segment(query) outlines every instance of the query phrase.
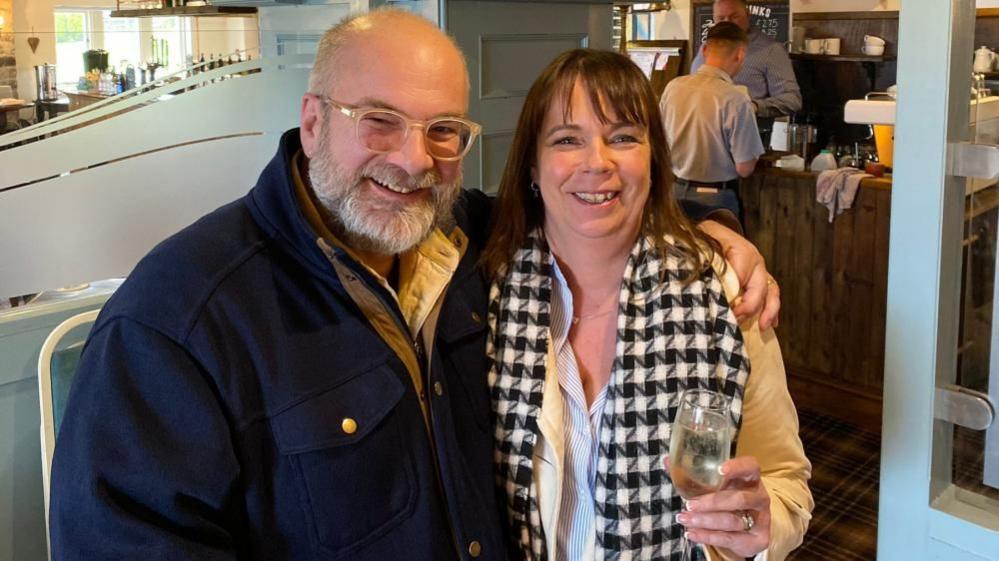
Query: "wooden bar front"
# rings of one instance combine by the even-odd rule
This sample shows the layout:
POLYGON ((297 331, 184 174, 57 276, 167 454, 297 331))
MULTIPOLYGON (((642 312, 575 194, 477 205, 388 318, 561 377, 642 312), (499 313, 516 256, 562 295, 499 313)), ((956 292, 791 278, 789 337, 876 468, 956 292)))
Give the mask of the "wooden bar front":
POLYGON ((816 201, 816 173, 761 169, 743 182, 740 191, 744 207, 747 236, 759 247, 781 288, 782 307, 777 331, 788 375, 788 382, 796 404, 875 429, 880 429, 887 289, 888 237, 891 185, 888 179, 864 179, 851 208, 830 222, 828 209, 816 201))

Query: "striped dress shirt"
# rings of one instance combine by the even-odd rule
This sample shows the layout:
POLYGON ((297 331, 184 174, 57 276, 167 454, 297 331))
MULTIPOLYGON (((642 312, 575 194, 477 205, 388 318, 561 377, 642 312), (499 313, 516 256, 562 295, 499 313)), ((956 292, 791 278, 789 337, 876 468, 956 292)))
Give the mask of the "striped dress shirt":
MULTIPOLYGON (((748 32, 749 42, 743 67, 733 79, 735 84, 747 86, 751 98, 757 105, 757 117, 770 118, 795 113, 802 108, 802 99, 799 86, 796 80, 788 53, 784 46, 754 27, 748 32)), ((704 63, 703 52, 698 52, 691 66, 692 74, 704 63)))
POLYGON ((565 442, 564 473, 555 531, 557 561, 586 561, 592 559, 596 541, 595 520, 595 477, 598 453, 598 437, 606 396, 606 385, 599 393, 592 404, 588 407, 574 352, 568 338, 573 316, 572 294, 565 279, 553 258, 554 286, 551 310, 551 334, 560 389, 564 403, 562 423, 565 428, 565 442))

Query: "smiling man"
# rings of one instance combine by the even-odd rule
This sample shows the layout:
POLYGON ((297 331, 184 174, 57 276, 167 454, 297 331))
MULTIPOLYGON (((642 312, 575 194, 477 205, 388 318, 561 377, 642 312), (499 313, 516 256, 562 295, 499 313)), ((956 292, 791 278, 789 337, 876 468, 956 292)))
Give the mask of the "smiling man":
POLYGON ((345 21, 324 36, 301 108, 301 128, 285 133, 278 153, 246 197, 218 210, 161 244, 141 262, 102 312, 84 352, 54 459, 51 521, 53 559, 257 559, 270 561, 316 559, 390 560, 506 559, 494 494, 484 345, 486 289, 475 267, 490 206, 484 194, 460 190, 460 162, 480 129, 465 118, 469 88, 462 54, 430 22, 402 12, 384 10, 345 21))
POLYGON ((492 438, 485 351, 486 286, 477 266, 492 203, 482 192, 461 190, 461 162, 481 129, 466 117, 469 91, 464 59, 451 40, 429 22, 400 10, 380 10, 339 23, 323 37, 301 107, 301 128, 285 133, 275 156, 246 197, 222 207, 159 245, 140 263, 102 311, 83 353, 53 459, 51 514, 53 559, 258 560, 350 559, 358 561, 506 559, 505 540, 495 499, 492 438))

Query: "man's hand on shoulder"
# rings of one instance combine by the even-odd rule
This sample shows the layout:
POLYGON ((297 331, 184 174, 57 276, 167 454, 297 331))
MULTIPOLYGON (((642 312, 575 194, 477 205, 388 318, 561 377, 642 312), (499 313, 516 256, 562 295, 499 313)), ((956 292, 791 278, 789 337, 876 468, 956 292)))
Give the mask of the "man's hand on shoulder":
POLYGON ((761 330, 777 326, 780 303, 779 287, 767 270, 764 258, 754 245, 736 232, 714 220, 704 220, 697 225, 705 233, 720 243, 724 257, 733 268, 739 280, 743 295, 738 302, 734 302, 733 310, 739 322, 760 313, 758 321, 761 330))

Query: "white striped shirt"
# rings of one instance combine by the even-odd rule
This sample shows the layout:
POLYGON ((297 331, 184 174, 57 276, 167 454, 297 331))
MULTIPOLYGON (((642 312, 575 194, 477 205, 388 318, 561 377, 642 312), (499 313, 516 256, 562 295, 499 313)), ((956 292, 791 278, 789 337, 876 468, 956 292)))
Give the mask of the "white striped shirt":
POLYGON ((556 369, 564 405, 562 422, 565 429, 565 456, 563 460, 565 466, 555 532, 557 561, 584 561, 592 557, 596 541, 595 524, 595 476, 598 453, 598 437, 607 389, 605 384, 588 409, 577 362, 568 337, 572 325, 573 309, 572 294, 564 277, 553 257, 554 281, 551 309, 551 336, 556 362, 556 369))

